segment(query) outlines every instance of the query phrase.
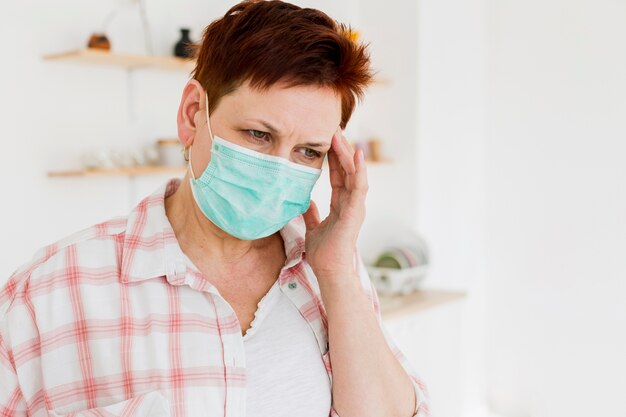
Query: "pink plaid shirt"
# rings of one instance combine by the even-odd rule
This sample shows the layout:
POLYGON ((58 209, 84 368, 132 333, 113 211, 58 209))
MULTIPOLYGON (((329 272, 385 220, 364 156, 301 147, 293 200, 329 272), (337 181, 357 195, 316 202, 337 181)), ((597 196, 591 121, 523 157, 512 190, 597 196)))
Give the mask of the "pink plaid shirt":
MULTIPOLYGON (((164 199, 177 189, 181 179, 173 178, 137 205, 129 216, 114 218, 81 231, 39 250, 31 261, 14 272, 0 292, 0 416, 152 416, 199 417, 212 416, 245 417, 246 370, 241 357, 244 353, 240 326, 234 311, 182 252, 165 213, 164 199)), ((278 279, 280 287, 298 309, 313 331, 331 382, 332 372, 327 340, 327 320, 316 278, 304 257, 304 223, 300 215, 281 230, 287 259, 278 279)), ((392 342, 383 326, 388 344, 413 381, 416 394, 416 417, 428 416, 425 387, 405 357, 392 342)), ((382 326, 377 296, 359 256, 362 283, 382 326)), ((338 416, 331 407, 330 416, 338 416)))

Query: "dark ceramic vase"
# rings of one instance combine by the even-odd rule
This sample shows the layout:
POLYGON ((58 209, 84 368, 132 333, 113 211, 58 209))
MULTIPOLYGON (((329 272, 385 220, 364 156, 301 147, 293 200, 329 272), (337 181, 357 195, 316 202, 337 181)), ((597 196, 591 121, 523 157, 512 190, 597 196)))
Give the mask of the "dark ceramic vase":
POLYGON ((181 38, 176 44, 174 48, 174 55, 178 57, 185 58, 191 58, 193 55, 193 51, 189 46, 193 44, 189 36, 190 29, 185 28, 180 29, 181 33, 181 38))

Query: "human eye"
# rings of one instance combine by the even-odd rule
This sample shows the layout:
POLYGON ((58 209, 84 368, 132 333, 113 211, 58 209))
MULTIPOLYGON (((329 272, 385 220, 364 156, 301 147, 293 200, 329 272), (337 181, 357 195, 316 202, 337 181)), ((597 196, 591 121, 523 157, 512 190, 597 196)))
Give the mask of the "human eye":
POLYGON ((258 141, 264 141, 268 138, 268 133, 257 130, 252 129, 248 129, 247 131, 249 135, 249 136, 258 141))
POLYGON ((322 153, 314 150, 315 149, 309 148, 304 148, 305 152, 304 151, 304 156, 308 159, 314 160, 320 158, 322 155, 322 153))

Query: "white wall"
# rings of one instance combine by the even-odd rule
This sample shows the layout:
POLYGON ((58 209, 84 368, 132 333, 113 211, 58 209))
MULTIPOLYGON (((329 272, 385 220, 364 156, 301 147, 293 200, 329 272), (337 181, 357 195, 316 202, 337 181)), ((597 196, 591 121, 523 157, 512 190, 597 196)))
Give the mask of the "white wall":
POLYGON ((566 417, 588 416, 623 417, 626 413, 624 394, 626 387, 626 278, 626 84, 626 2, 610 0, 574 0, 530 1, 490 0, 491 41, 491 131, 486 153, 487 182, 489 325, 489 392, 493 408, 507 416, 566 417))
POLYGON ((495 412, 509 416, 625 416, 623 398, 626 376, 626 309, 624 301, 626 262, 625 180, 626 128, 626 3, 615 1, 424 1, 419 2, 418 40, 418 75, 417 224, 432 246, 433 264, 427 285, 469 289, 464 332, 465 410, 477 409, 486 397, 495 412), (482 356, 483 334, 487 333, 486 358, 482 356), (486 385, 481 378, 485 363, 489 372, 486 385), (482 325, 481 316, 486 314, 487 326, 482 325))
POLYGON ((416 230, 416 192, 413 186, 417 170, 415 155, 417 144, 417 127, 415 121, 417 102, 416 94, 418 61, 417 52, 418 24, 418 3, 399 0, 387 1, 360 1, 358 27, 365 42, 369 42, 373 65, 379 73, 378 77, 390 82, 385 85, 372 87, 357 112, 357 132, 361 138, 376 137, 382 140, 384 156, 391 160, 392 164, 373 164, 368 166, 370 188, 367 199, 367 218, 361 233, 360 246, 365 258, 373 259, 380 248, 393 243, 408 230, 416 230))
POLYGON ((485 346, 485 325, 484 232, 485 221, 484 214, 485 196, 484 157, 486 136, 487 72, 487 2, 483 0, 420 0, 418 12, 418 71, 416 124, 418 133, 418 143, 416 150, 417 180, 414 184, 417 201, 417 226, 431 246, 431 267, 425 286, 466 290, 467 298, 462 307, 462 335, 457 345, 445 347, 454 351, 459 359, 457 374, 449 374, 450 380, 438 387, 453 392, 459 385, 463 397, 448 393, 447 410, 454 410, 453 403, 468 413, 483 409, 486 403, 485 346))

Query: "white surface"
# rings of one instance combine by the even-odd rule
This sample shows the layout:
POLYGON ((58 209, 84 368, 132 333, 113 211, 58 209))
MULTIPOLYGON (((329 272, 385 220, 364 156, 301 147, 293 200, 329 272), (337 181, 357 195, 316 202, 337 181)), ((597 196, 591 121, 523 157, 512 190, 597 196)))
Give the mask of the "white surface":
POLYGON ((413 365, 426 385, 430 396, 430 408, 432 417, 459 417, 464 406, 462 396, 463 392, 462 381, 459 377, 462 371, 461 356, 463 345, 461 336, 463 322, 462 317, 466 310, 465 301, 454 301, 419 313, 414 315, 385 320, 385 327, 399 349, 406 353, 407 358, 413 365))
POLYGON ((626 93, 625 3, 612 1, 591 2, 575 1, 420 2, 418 109, 418 225, 431 245, 432 269, 426 284, 469 288, 470 296, 464 331, 465 408, 479 410, 482 396, 480 373, 480 360, 489 368, 488 393, 491 405, 503 415, 542 417, 602 415, 620 417, 626 414, 621 394, 626 386, 626 362, 622 354, 626 347, 626 309, 623 304, 626 238, 624 177, 626 93), (480 355, 485 346, 481 335, 488 331, 487 357, 480 355), (480 320, 481 313, 487 320, 487 328, 480 320), (484 127, 485 113, 491 123, 484 127))
POLYGON ((495 410, 510 416, 552 417, 625 416, 624 390, 626 386, 626 303, 626 255, 626 160, 626 2, 609 0, 585 1, 577 0, 531 1, 491 0, 490 5, 492 52, 490 65, 492 72, 491 133, 487 148, 488 208, 489 369, 490 396, 495 410))
MULTIPOLYGON (((430 265, 424 286, 465 290, 468 294, 458 330, 460 363, 455 369, 454 384, 444 386, 451 391, 449 400, 461 402, 463 407, 447 404, 455 410, 481 408, 486 404, 485 311, 484 245, 485 199, 484 152, 487 133, 486 116, 487 72, 487 0, 421 0, 418 6, 418 73, 416 122, 419 139, 415 154, 417 177, 414 188, 417 198, 417 218, 419 229, 430 246, 430 265)), ((436 362, 443 359, 434 350, 429 353, 436 362)))

